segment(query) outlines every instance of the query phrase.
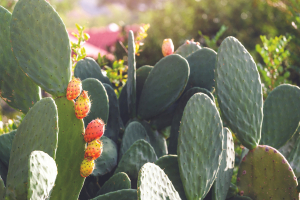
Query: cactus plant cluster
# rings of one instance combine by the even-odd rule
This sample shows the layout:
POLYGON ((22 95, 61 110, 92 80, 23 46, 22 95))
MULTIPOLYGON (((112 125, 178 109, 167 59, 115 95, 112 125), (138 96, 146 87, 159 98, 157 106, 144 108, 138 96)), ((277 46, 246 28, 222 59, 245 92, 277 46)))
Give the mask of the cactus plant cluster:
POLYGON ((0 6, 0 82, 2 98, 12 107, 26 114, 17 130, 0 136, 0 199, 71 199, 100 199, 138 200, 161 199, 204 200, 247 199, 300 199, 297 189, 300 164, 297 156, 300 144, 295 134, 300 122, 300 88, 286 84, 278 87, 271 92, 267 99, 263 103, 261 82, 256 65, 249 53, 237 39, 229 36, 222 42, 218 52, 208 48, 201 48, 198 43, 191 41, 186 42, 173 53, 172 45, 168 44, 162 48, 171 48, 172 53, 159 60, 155 66, 143 66, 136 70, 134 34, 129 30, 128 57, 128 80, 118 99, 109 80, 103 75, 99 66, 93 58, 85 58, 76 63, 72 82, 70 42, 63 22, 53 8, 44 0, 19 0, 12 14, 0 6), (235 160, 233 132, 245 148, 238 172, 236 185, 231 183, 235 160), (286 153, 286 159, 277 149, 284 148, 287 141, 291 150, 286 153), (40 93, 41 88, 53 96, 42 99, 40 93), (84 104, 84 108, 80 108, 76 118, 74 110, 84 104), (80 78, 81 82, 79 89, 74 88, 80 78), (298 141, 290 144, 291 137, 298 141), (84 92, 77 98, 80 93, 81 87, 84 92), (78 98, 75 103, 70 99, 78 98), (90 107, 89 111, 85 110, 85 106, 90 107))

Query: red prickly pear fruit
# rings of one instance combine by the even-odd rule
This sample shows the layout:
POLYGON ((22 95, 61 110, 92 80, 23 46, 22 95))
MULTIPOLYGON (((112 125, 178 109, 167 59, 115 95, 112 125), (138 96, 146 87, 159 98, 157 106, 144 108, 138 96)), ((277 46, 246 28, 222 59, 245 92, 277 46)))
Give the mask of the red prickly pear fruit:
POLYGON ((85 155, 84 158, 88 158, 94 160, 98 158, 101 154, 103 149, 103 145, 101 141, 99 140, 93 140, 92 142, 88 143, 88 145, 85 151, 85 155))
POLYGON ((73 78, 69 83, 67 88, 67 92, 66 96, 68 100, 73 100, 77 98, 80 94, 82 90, 82 84, 79 78, 73 78))
POLYGON ((94 119, 96 120, 92 120, 88 125, 85 130, 84 139, 87 143, 88 143, 94 140, 100 139, 104 133, 105 125, 102 119, 94 119))
POLYGON ((164 57, 170 55, 174 53, 174 47, 173 43, 171 39, 164 39, 162 46, 162 52, 164 56, 164 57))
POLYGON ((88 96, 88 92, 83 90, 81 94, 75 103, 75 114, 78 119, 82 119, 87 116, 90 110, 91 104, 88 96))
POLYGON ((82 161, 80 168, 80 174, 82 177, 86 177, 90 175, 93 172, 94 168, 95 165, 94 160, 86 158, 82 161))

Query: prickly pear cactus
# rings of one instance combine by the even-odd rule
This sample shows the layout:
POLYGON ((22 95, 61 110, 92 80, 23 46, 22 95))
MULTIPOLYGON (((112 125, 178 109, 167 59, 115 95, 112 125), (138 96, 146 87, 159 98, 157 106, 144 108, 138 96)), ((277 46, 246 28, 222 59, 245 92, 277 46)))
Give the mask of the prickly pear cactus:
POLYGON ((178 49, 173 53, 178 54, 186 58, 187 57, 193 53, 194 52, 200 49, 201 49, 200 44, 191 40, 192 41, 186 40, 186 42, 182 45, 179 47, 178 48, 178 49))
POLYGON ((265 145, 260 145, 254 149, 249 151, 248 153, 243 159, 240 165, 238 174, 237 179, 237 185, 239 189, 239 193, 241 196, 246 195, 254 200, 271 199, 298 199, 298 193, 296 189, 298 183, 294 173, 291 167, 285 158, 281 154, 280 152, 272 147, 265 145))

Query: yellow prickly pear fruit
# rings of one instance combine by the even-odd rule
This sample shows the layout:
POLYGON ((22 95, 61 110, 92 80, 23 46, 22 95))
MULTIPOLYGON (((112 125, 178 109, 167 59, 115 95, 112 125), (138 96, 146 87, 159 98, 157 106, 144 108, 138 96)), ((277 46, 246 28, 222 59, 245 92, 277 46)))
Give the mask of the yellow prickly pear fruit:
POLYGON ((101 155, 103 148, 102 142, 99 140, 93 140, 92 142, 88 143, 88 145, 85 151, 85 156, 83 157, 88 158, 94 160, 98 158, 101 155))
POLYGON ((82 161, 80 168, 80 174, 82 177, 86 177, 90 175, 93 172, 94 168, 95 165, 94 160, 86 158, 82 161))
POLYGON ((87 116, 90 110, 91 104, 88 96, 88 92, 84 90, 83 90, 81 94, 75 103, 75 114, 78 119, 82 119, 87 116))
POLYGON ((170 55, 174 53, 174 46, 172 41, 169 37, 168 39, 164 39, 162 46, 162 52, 164 56, 164 57, 170 55))
POLYGON ((82 84, 79 78, 73 78, 69 83, 67 88, 67 92, 66 97, 68 100, 73 100, 77 98, 80 94, 82 90, 82 84))

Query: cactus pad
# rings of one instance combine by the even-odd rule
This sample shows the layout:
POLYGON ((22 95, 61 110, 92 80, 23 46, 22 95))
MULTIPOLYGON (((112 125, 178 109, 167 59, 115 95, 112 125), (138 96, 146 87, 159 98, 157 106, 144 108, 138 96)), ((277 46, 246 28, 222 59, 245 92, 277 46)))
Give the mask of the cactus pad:
POLYGON ((26 114, 36 101, 40 100, 40 90, 38 86, 28 77, 24 74, 19 65, 11 49, 12 49, 10 41, 10 31, 11 13, 1 6, 0 7, 0 44, 1 42, 0 51, 0 73, 1 71, 0 80, 1 96, 5 101, 9 105, 14 108, 26 114))
POLYGON ((125 189, 131 189, 131 182, 127 174, 123 172, 121 172, 116 174, 115 174, 107 181, 105 183, 97 193, 97 196, 100 195, 115 191, 125 189))
POLYGON ((271 146, 278 149, 284 145, 293 135, 297 129, 299 125, 300 117, 300 108, 299 104, 300 100, 300 88, 296 86, 288 85, 290 84, 284 84, 275 88, 268 96, 264 103, 263 112, 264 116, 263 117, 262 132, 261 139, 260 143, 262 144, 271 146))
POLYGON ((232 135, 229 129, 227 128, 223 128, 224 141, 224 145, 223 149, 222 158, 221 164, 218 172, 217 177, 213 186, 213 199, 216 200, 225 200, 227 195, 228 191, 230 185, 234 167, 235 159, 234 143, 232 135))
POLYGON ((6 184, 6 180, 8 172, 8 170, 7 166, 3 163, 2 162, 1 160, 0 162, 0 176, 3 180, 4 184, 6 184))
POLYGON ((29 155, 28 168, 29 168, 28 175, 29 176, 27 185, 28 191, 27 199, 46 199, 49 195, 54 185, 55 180, 57 175, 57 167, 55 162, 53 158, 51 157, 46 153, 42 151, 34 151, 29 155))
POLYGON ((14 138, 17 131, 18 130, 14 130, 9 133, 4 134, 0 135, 0 147, 1 145, 0 152, 0 160, 5 164, 7 168, 8 167, 10 156, 11 149, 12 145, 12 142, 14 138))
POLYGON ((153 68, 153 66, 146 65, 141 67, 136 70, 136 93, 137 105, 138 103, 140 98, 140 94, 141 95, 144 84, 150 72, 153 68))
POLYGON ((195 42, 191 41, 189 41, 187 40, 184 44, 179 47, 178 48, 178 49, 173 53, 178 54, 185 58, 192 54, 194 52, 200 49, 201 49, 200 45, 195 42))
POLYGON ((235 133, 243 145, 249 149, 254 149, 258 144, 261 137, 261 131, 263 112, 262 113, 263 104, 262 87, 258 71, 255 63, 252 57, 240 42, 233 37, 228 37, 222 42, 218 52, 215 74, 216 84, 216 91, 218 98, 218 102, 223 115, 232 131, 235 133))
POLYGON ((179 133, 179 129, 181 121, 182 116, 184 111, 184 109, 188 101, 195 93, 199 93, 199 92, 203 93, 207 95, 214 101, 215 101, 213 95, 207 90, 203 88, 195 87, 194 87, 185 92, 183 96, 180 99, 172 120, 170 137, 169 140, 168 153, 171 154, 177 154, 178 137, 179 133))
POLYGON ((100 157, 95 160, 95 168, 92 174, 94 176, 102 176, 112 171, 117 165, 118 155, 117 150, 117 146, 114 141, 104 136, 102 136, 100 140, 102 141, 103 147, 103 151, 100 157))
POLYGON ((296 177, 300 177, 300 156, 299 158, 300 152, 300 138, 299 136, 297 140, 296 140, 295 144, 288 157, 287 158, 287 159, 291 166, 296 176, 296 177))
POLYGON ((187 83, 190 72, 188 63, 184 58, 180 56, 175 54, 162 58, 154 67, 151 71, 146 80, 142 92, 138 108, 138 115, 143 119, 149 119, 159 114, 166 109, 179 98, 183 91, 187 83))
POLYGON ((55 158, 57 148, 58 136, 58 115, 57 108, 53 99, 51 98, 44 98, 37 102, 29 111, 18 128, 12 144, 11 154, 10 156, 8 173, 7 177, 6 198, 11 199, 23 199, 28 193, 27 189, 28 173, 28 158, 32 151, 37 150, 43 151, 53 158, 55 158))
POLYGON ((239 193, 241 196, 246 195, 254 200, 269 199, 298 199, 298 193, 296 189, 298 183, 294 173, 291 167, 287 161, 280 153, 280 152, 272 147, 265 145, 260 145, 254 149, 249 151, 248 153, 243 159, 240 165, 237 177, 237 185, 239 189, 239 193))
POLYGON ((39 0, 24 0, 16 2, 17 3, 12 14, 12 19, 10 26, 10 32, 12 48, 20 66, 26 75, 28 75, 36 84, 40 86, 49 93, 55 96, 65 96, 66 89, 68 84, 71 79, 71 51, 69 37, 63 22, 57 13, 48 2, 39 0))
POLYGON ((131 118, 135 118, 136 116, 136 70, 135 53, 135 49, 134 36, 133 31, 130 30, 128 34, 128 69, 127 88, 126 86, 127 92, 127 98, 129 114, 131 118))
POLYGON ((129 114, 127 98, 127 84, 125 84, 120 93, 119 100, 118 98, 119 102, 120 116, 124 125, 126 125, 130 118, 129 114))
POLYGON ((137 184, 138 190, 137 189, 138 196, 138 200, 147 200, 151 199, 160 200, 166 200, 170 199, 175 200, 179 200, 181 199, 178 193, 175 189, 172 183, 168 177, 161 168, 154 164, 150 163, 146 163, 141 169, 139 173, 138 180, 138 186, 137 184))
POLYGON ((103 85, 99 80, 92 78, 88 78, 83 81, 82 82, 82 86, 83 90, 88 91, 88 95, 90 96, 91 105, 90 112, 87 117, 84 118, 84 121, 85 127, 93 120, 98 118, 102 119, 106 124, 108 119, 109 113, 109 107, 108 96, 105 89, 103 85))
POLYGON ((178 159, 180 175, 184 188, 187 199, 203 199, 209 191, 216 177, 221 162, 223 142, 222 123, 219 113, 213 101, 205 94, 197 93, 192 96, 185 107, 180 127, 178 142, 178 159))
POLYGON ((125 130, 122 141, 120 149, 119 159, 121 158, 123 154, 127 151, 134 142, 140 139, 144 139, 145 141, 150 142, 150 140, 145 129, 142 124, 136 121, 132 121, 134 122, 129 123, 125 130))
POLYGON ((129 176, 131 180, 139 178, 138 177, 138 173, 140 169, 145 163, 150 162, 154 162, 158 159, 153 148, 149 143, 142 139, 137 141, 125 152, 125 153, 121 159, 116 170, 115 169, 115 174, 119 172, 124 172, 129 176))
POLYGON ((168 177, 172 183, 175 189, 178 193, 180 197, 182 200, 186 200, 188 198, 186 198, 182 182, 179 174, 178 159, 177 155, 165 155, 157 160, 155 163, 157 165, 161 168, 168 177))
POLYGON ((199 87, 204 88, 212 92, 214 90, 215 82, 214 74, 217 55, 217 54, 214 50, 207 48, 203 48, 196 51, 190 55, 186 58, 189 64, 190 68, 190 75, 186 89, 189 89, 193 87, 199 87))
POLYGON ((137 190, 135 189, 122 189, 124 190, 120 190, 112 192, 102 195, 96 197, 90 200, 137 200, 137 190))
POLYGON ((80 78, 81 82, 82 81, 88 78, 93 78, 98 79, 101 83, 105 83, 111 85, 111 84, 108 77, 104 76, 99 65, 98 64, 93 58, 87 57, 83 59, 77 62, 77 63, 74 70, 74 75, 76 78, 80 78))
POLYGON ((83 120, 77 119, 74 113, 74 101, 68 101, 66 97, 56 98, 55 102, 57 106, 59 119, 59 133, 57 153, 56 160, 55 160, 58 167, 58 175, 53 189, 51 195, 51 199, 78 199, 79 194, 84 182, 84 178, 80 176, 80 169, 81 163, 84 157, 85 143, 84 138, 82 134, 84 131, 84 127, 83 120))

